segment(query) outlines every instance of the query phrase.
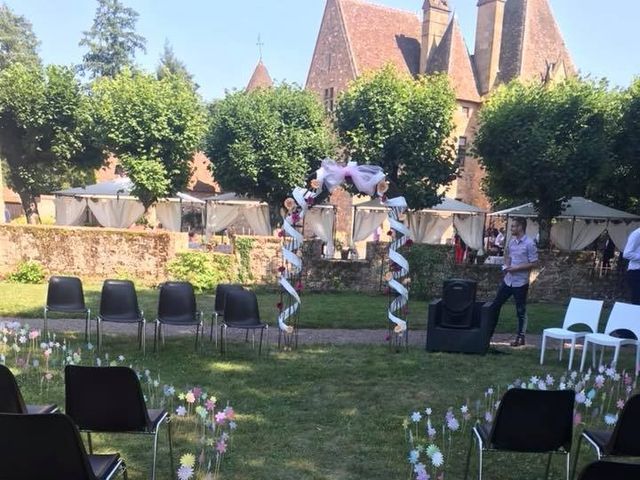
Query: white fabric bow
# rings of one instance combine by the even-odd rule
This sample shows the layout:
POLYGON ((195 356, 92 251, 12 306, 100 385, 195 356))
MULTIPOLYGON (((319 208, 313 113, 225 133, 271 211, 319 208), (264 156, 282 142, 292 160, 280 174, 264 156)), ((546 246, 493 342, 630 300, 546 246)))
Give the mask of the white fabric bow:
POLYGON ((350 177, 358 191, 370 195, 374 195, 376 191, 376 187, 379 182, 385 179, 385 175, 381 167, 370 165, 358 165, 357 162, 350 162, 345 166, 340 165, 331 159, 324 159, 321 164, 321 168, 316 171, 316 178, 331 192, 345 181, 346 177, 350 177))

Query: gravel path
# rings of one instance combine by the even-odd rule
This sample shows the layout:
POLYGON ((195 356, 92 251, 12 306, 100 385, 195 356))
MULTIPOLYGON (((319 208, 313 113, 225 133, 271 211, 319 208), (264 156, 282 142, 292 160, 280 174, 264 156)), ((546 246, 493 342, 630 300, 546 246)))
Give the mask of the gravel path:
MULTIPOLYGON (((299 330, 299 344, 331 344, 336 345, 359 344, 381 344, 386 343, 387 329, 306 329, 299 330)), ((84 319, 49 319, 49 326, 51 330, 57 332, 73 331, 84 332, 84 319)), ((103 333, 110 334, 137 335, 137 325, 129 324, 103 323, 103 333)), ((415 346, 425 346, 426 330, 409 330, 409 344, 415 346)), ((165 335, 169 336, 180 335, 193 335, 193 328, 165 326, 165 335)), ((0 322, 18 321, 36 328, 43 328, 43 320, 0 317, 0 322)), ((495 334, 492 338, 491 344, 497 346, 508 346, 514 335, 510 334, 495 334)), ((527 348, 540 348, 541 335, 527 335, 527 348)), ((240 339, 244 337, 244 332, 236 329, 229 329, 229 340, 240 339)), ((148 323, 146 327, 148 344, 153 341, 153 325, 148 323)), ((277 331, 272 325, 269 330, 271 343, 277 342, 277 331)), ((91 336, 95 338, 95 321, 91 320, 90 324, 91 336)), ((205 324, 205 334, 209 335, 209 319, 205 324)))

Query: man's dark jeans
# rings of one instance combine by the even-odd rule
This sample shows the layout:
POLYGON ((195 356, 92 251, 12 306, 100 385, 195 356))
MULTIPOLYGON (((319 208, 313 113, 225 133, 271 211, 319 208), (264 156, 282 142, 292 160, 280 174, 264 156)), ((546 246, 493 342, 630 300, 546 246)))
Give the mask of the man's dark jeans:
POLYGON ((627 273, 627 280, 631 293, 631 303, 638 305, 640 305, 640 269, 630 270, 627 273))
POLYGON ((500 314, 501 308, 508 299, 513 295, 515 302, 518 321, 518 334, 523 335, 526 333, 527 322, 526 307, 527 294, 529 286, 528 284, 518 287, 511 287, 502 282, 499 288, 493 303, 495 314, 495 323, 497 324, 500 314))

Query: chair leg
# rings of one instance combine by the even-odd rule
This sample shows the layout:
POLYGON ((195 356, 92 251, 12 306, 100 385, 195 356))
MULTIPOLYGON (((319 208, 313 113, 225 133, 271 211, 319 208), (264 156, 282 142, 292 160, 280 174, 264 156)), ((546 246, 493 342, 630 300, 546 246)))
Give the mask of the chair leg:
POLYGON ((613 359, 612 367, 616 368, 615 367, 617 364, 618 359, 619 355, 620 348, 620 344, 617 344, 615 348, 613 359))
POLYGON ((467 480, 470 464, 471 454, 473 449, 474 441, 474 436, 473 431, 470 436, 470 443, 467 455, 465 467, 465 471, 463 479, 467 480))
POLYGON ((101 330, 101 322, 99 316, 96 320, 96 328, 97 344, 97 348, 99 355, 101 352, 102 343, 101 330))
POLYGON ((559 361, 562 361, 562 359, 564 348, 564 340, 562 339, 560 339, 559 344, 559 361))
POLYGON ((44 337, 45 341, 48 341, 48 321, 47 310, 46 306, 43 310, 43 317, 44 327, 43 325, 44 334, 43 339, 44 337))
POLYGON ((196 331, 195 348, 196 353, 198 350, 198 344, 200 329, 200 325, 199 323, 196 327, 196 331))
POLYGON ((93 454, 93 448, 92 441, 91 432, 87 432, 87 440, 90 454, 93 454))
POLYGON ((260 330, 259 350, 258 353, 259 357, 261 354, 262 345, 264 330, 264 328, 260 330))
POLYGON ((157 453, 158 433, 158 429, 156 426, 155 435, 154 433, 153 454, 152 469, 151 480, 155 480, 156 476, 156 467, 157 453))
POLYGON ((577 339, 573 338, 571 343, 569 359, 568 370, 571 371, 575 352, 576 340, 577 339))
POLYGON ((170 476, 172 477, 175 473, 174 462, 173 451, 172 440, 171 423, 171 418, 170 416, 167 420, 167 427, 168 437, 169 447, 170 467, 171 471, 170 476))
POLYGON ((90 309, 87 309, 86 319, 85 324, 85 343, 89 343, 90 339, 89 323, 90 321, 90 309))
POLYGON ((478 479, 482 480, 483 468, 483 449, 481 444, 478 445, 479 464, 478 479))
POLYGON ((123 477, 124 480, 128 480, 128 473, 126 465, 123 460, 121 466, 121 470, 123 477))
POLYGON ((566 480, 570 480, 571 479, 570 475, 571 457, 571 453, 569 452, 567 452, 566 457, 566 480))
POLYGON ((157 352, 158 336, 158 321, 156 321, 154 327, 154 353, 157 352))
POLYGON ((146 354, 146 321, 143 319, 140 323, 140 342, 142 350, 143 356, 146 354))
POLYGON ((575 453, 575 457, 573 463, 572 475, 571 478, 575 478, 577 471, 578 458, 579 458, 581 443, 582 445, 582 440, 583 436, 581 434, 578 439, 577 446, 575 453))
POLYGON ((545 352, 546 344, 546 340, 547 338, 544 332, 542 337, 541 344, 540 363, 540 365, 543 365, 544 361, 545 352))
POLYGON ((587 353, 589 343, 586 337, 583 345, 583 349, 581 358, 580 369, 581 373, 583 371, 587 353))
POLYGON ((545 473, 545 477, 544 475, 545 480, 548 480, 549 476, 550 466, 553 453, 549 453, 547 463, 545 473))
POLYGON ((247 329, 245 333, 245 343, 249 342, 248 341, 248 338, 249 330, 247 329))

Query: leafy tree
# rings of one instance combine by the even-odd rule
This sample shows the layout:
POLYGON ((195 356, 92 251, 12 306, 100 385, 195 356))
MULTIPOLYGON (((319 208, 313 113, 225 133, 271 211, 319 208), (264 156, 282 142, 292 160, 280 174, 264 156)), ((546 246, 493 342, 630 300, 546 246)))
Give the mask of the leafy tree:
POLYGON ((164 45, 164 49, 160 59, 160 61, 156 71, 157 78, 161 80, 168 75, 174 75, 181 76, 191 83, 195 85, 193 81, 193 75, 189 73, 184 63, 177 58, 170 43, 166 40, 164 45))
POLYGON ((120 159, 126 172, 134 183, 133 192, 148 209, 157 199, 170 196, 186 186, 191 172, 190 162, 199 146, 206 127, 206 115, 199 98, 187 80, 179 76, 169 75, 160 80, 148 74, 136 73, 125 70, 114 78, 105 77, 97 80, 92 86, 95 117, 105 145, 120 159))
POLYGON ((13 63, 20 63, 32 67, 36 67, 40 65, 40 61, 37 51, 39 43, 32 29, 32 25, 25 17, 14 14, 5 3, 0 6, 0 71, 3 70, 13 63))
POLYGON ((97 0, 98 5, 91 30, 83 32, 83 38, 78 45, 87 47, 89 51, 83 56, 83 63, 79 69, 84 73, 89 73, 92 78, 105 76, 113 77, 126 67, 132 67, 137 49, 146 52, 146 39, 135 32, 135 28, 138 16, 137 12, 131 8, 125 6, 118 0, 97 0))
POLYGON ((412 208, 430 207, 438 203, 444 194, 438 192, 455 179, 457 167, 454 163, 453 148, 450 138, 453 128, 453 114, 455 107, 455 95, 445 75, 421 76, 417 80, 397 72, 394 67, 388 66, 380 70, 360 77, 338 99, 336 118, 337 129, 348 153, 354 161, 382 166, 390 181, 396 184, 412 208))
POLYGON ((640 163, 640 78, 637 78, 628 89, 616 95, 618 101, 611 130, 615 130, 611 134, 614 138, 614 155, 609 163, 604 166, 602 173, 591 186, 590 193, 592 197, 613 207, 640 214, 640 163))
POLYGON ((55 190, 76 181, 86 183, 93 179, 94 170, 99 167, 103 159, 102 150, 95 141, 94 129, 90 114, 89 103, 72 71, 64 67, 50 66, 45 69, 29 67, 17 63, 8 67, 0 73, 0 155, 6 159, 8 184, 19 194, 28 221, 33 224, 37 219, 35 196, 55 190))
POLYGON ((222 100, 210 106, 210 124, 205 143, 206 154, 212 159, 211 169, 215 178, 225 190, 262 199, 270 204, 274 221, 284 199, 291 193, 292 188, 302 184, 312 169, 319 167, 319 160, 333 154, 334 146, 322 105, 313 94, 298 87, 283 84, 269 89, 258 89, 250 92, 242 91, 230 93, 222 100))
POLYGON ((611 137, 607 132, 612 109, 613 99, 604 82, 599 83, 577 79, 571 79, 560 83, 546 85, 538 83, 525 84, 515 81, 496 90, 480 112, 478 132, 474 142, 475 150, 486 171, 484 190, 493 202, 514 204, 532 201, 538 214, 540 229, 540 245, 544 248, 548 247, 552 219, 561 213, 563 203, 568 197, 586 194, 590 180, 596 177, 611 154, 611 137))

